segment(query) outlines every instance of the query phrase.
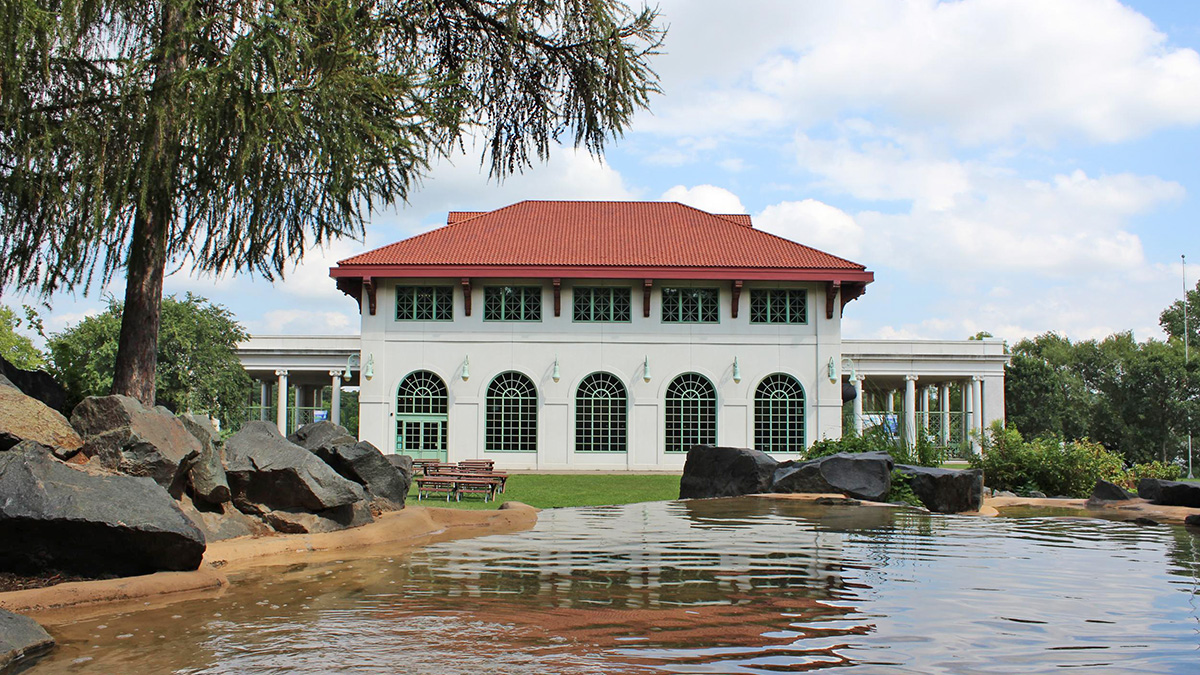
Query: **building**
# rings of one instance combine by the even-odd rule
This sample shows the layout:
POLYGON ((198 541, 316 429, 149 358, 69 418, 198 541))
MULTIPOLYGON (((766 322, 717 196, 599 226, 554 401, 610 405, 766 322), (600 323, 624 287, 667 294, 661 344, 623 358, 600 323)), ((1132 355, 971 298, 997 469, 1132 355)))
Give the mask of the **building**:
MULTIPOLYGON (((678 203, 525 201, 491 212, 451 212, 445 227, 343 260, 330 271, 339 288, 358 303, 362 319, 359 349, 360 437, 386 450, 451 460, 486 456, 507 469, 678 469, 692 444, 707 443, 761 448, 781 458, 798 456, 814 439, 840 437, 843 426, 843 382, 870 383, 872 363, 884 382, 906 374, 903 425, 907 437, 945 421, 931 412, 931 399, 944 409, 951 399, 943 387, 930 396, 927 384, 1003 376, 1004 355, 980 353, 1001 345, 950 343, 940 351, 972 366, 941 373, 912 347, 906 362, 922 372, 895 370, 870 342, 854 360, 841 336, 841 316, 848 303, 863 294, 874 276, 864 266, 755 229, 748 216, 711 214, 678 203)), ((306 338, 256 338, 243 347, 255 355, 255 377, 267 381, 273 372, 284 388, 292 352, 279 342, 274 363, 264 340, 291 340, 298 352, 306 338)), ((997 407, 982 404, 995 398, 994 387, 963 386, 959 414, 975 428, 1003 414, 1002 383, 997 407)), ((344 376, 322 361, 323 379, 344 376)))

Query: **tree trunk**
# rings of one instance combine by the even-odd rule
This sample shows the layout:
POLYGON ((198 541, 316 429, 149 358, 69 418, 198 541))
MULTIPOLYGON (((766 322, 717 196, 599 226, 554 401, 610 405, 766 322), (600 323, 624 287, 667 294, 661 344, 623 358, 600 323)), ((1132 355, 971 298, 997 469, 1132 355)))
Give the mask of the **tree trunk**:
POLYGON ((162 5, 161 32, 155 77, 149 95, 149 115, 142 147, 142 161, 139 168, 140 194, 126 265, 127 277, 121 329, 115 366, 112 393, 130 396, 149 406, 155 406, 157 351, 163 283, 167 258, 167 240, 174 216, 175 182, 180 153, 180 132, 174 115, 182 97, 172 81, 175 74, 187 68, 187 41, 185 33, 185 18, 176 3, 165 1, 162 5))

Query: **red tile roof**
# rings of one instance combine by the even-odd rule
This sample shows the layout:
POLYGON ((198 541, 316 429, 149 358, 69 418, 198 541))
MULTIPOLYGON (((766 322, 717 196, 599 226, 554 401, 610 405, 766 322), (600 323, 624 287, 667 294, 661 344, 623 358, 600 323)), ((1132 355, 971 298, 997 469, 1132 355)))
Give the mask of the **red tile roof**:
POLYGON ((753 228, 748 215, 715 215, 675 202, 524 201, 491 212, 450 212, 447 226, 342 260, 330 273, 334 277, 493 276, 602 276, 613 273, 621 277, 822 279, 870 282, 874 276, 861 265, 753 228))

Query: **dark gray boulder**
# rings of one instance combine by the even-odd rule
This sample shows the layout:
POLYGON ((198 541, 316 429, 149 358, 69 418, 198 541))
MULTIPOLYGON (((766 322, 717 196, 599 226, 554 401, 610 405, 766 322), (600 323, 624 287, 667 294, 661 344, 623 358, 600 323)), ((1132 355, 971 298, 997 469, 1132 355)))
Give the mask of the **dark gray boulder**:
POLYGON ((1185 525, 1195 527, 1200 527, 1200 514, 1192 514, 1185 517, 1185 525))
POLYGON ((406 485, 411 486, 412 479, 414 474, 413 467, 413 457, 401 454, 388 454, 383 457, 399 471, 406 485))
POLYGON ((69 398, 66 389, 60 384, 48 373, 39 370, 31 371, 18 368, 0 356, 0 377, 27 395, 40 401, 52 409, 64 415, 68 413, 67 403, 69 398))
POLYGON ((275 510, 264 512, 261 517, 273 528, 280 533, 311 534, 337 531, 368 524, 374 521, 370 508, 364 501, 314 513, 292 509, 275 510))
POLYGON ((770 491, 780 493, 839 493, 862 500, 877 501, 884 499, 891 487, 891 473, 894 466, 893 459, 887 453, 840 453, 807 461, 790 461, 779 464, 773 475, 770 491))
POLYGON ((688 452, 680 484, 679 499, 727 497, 768 492, 771 482, 771 478, 778 462, 765 453, 753 449, 713 446, 693 446, 688 452))
POLYGON ((243 511, 260 514, 270 510, 293 509, 315 512, 347 505, 364 499, 366 495, 358 484, 342 477, 314 454, 284 438, 273 423, 264 421, 251 421, 226 441, 226 474, 235 505, 243 511))
POLYGON ((1194 508, 1200 508, 1200 484, 1148 478, 1139 480, 1139 496, 1149 500, 1158 505, 1175 506, 1194 508))
POLYGON ((188 480, 194 496, 212 504, 222 504, 230 501, 231 494, 223 464, 224 442, 208 418, 200 415, 183 415, 178 418, 191 435, 200 442, 201 452, 188 469, 188 480))
POLYGON ((404 480, 403 474, 373 445, 365 441, 360 441, 352 444, 341 444, 330 447, 318 447, 312 451, 340 475, 364 487, 370 499, 382 508, 399 509, 403 507, 411 482, 404 480))
POLYGON ((27 617, 0 609, 0 673, 7 673, 22 670, 36 658, 50 651, 55 645, 55 641, 37 622, 27 617))
POLYGON ((129 475, 150 477, 177 497, 182 492, 191 463, 202 451, 200 443, 173 414, 156 409, 147 408, 135 399, 120 395, 85 398, 72 412, 71 423, 84 439, 83 451, 88 457, 97 458, 103 467, 129 475))
POLYGON ((1113 483, 1103 480, 1097 480, 1090 497, 1091 500, 1100 501, 1122 501, 1137 498, 1136 495, 1113 483))
POLYGON ((943 513, 956 513, 979 510, 983 503, 983 472, 977 469, 959 470, 903 465, 896 465, 895 470, 907 480, 910 487, 925 507, 931 511, 943 513))
POLYGON ((185 493, 177 501, 183 514, 204 533, 207 542, 221 541, 244 536, 258 536, 270 534, 273 530, 259 518, 241 512, 232 503, 214 504, 199 500, 194 500, 185 493))
POLYGON ((338 445, 353 444, 358 441, 346 428, 329 421, 322 421, 304 425, 288 436, 287 440, 308 450, 313 451, 321 447, 328 448, 338 445))
POLYGON ((183 515, 178 505, 162 487, 149 478, 98 473, 77 469, 50 456, 49 449, 27 441, 0 455, 0 570, 39 575, 49 570, 59 570, 90 577, 139 575, 164 570, 194 570, 200 565, 206 544, 203 533, 183 515))

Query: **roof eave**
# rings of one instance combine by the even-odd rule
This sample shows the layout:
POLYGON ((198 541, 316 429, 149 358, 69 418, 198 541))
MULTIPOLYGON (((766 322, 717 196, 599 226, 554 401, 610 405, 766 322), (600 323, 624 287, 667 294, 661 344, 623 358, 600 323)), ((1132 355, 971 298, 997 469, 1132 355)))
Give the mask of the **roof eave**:
POLYGON ((401 265, 363 264, 359 265, 340 265, 330 268, 330 277, 337 278, 550 278, 716 280, 823 281, 870 283, 874 280, 873 272, 863 269, 821 268, 780 268, 649 266, 577 266, 557 265, 531 266, 426 264, 422 265, 401 265))

